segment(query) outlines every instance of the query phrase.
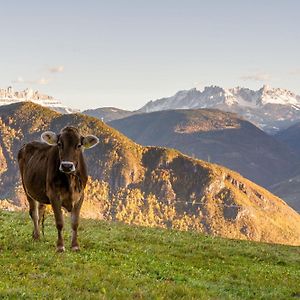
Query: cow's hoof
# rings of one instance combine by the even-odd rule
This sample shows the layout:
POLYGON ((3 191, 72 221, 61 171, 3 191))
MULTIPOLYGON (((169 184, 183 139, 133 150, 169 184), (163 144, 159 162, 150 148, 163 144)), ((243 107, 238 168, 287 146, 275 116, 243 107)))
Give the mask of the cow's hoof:
POLYGON ((72 251, 76 252, 80 251, 80 247, 78 246, 72 246, 72 251))
POLYGON ((40 240, 40 235, 37 233, 33 232, 32 235, 33 240, 36 241, 40 240))
POLYGON ((60 253, 65 251, 65 247, 63 246, 57 246, 56 252, 59 252, 60 253))

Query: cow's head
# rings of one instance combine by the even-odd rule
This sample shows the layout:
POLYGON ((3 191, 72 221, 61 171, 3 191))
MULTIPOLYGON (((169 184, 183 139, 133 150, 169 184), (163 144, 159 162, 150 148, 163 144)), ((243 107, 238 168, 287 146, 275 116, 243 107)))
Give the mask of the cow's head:
POLYGON ((68 173, 74 172, 79 162, 81 152, 85 149, 91 148, 98 144, 99 141, 98 138, 92 135, 84 136, 86 137, 81 136, 77 128, 73 127, 64 127, 58 135, 56 133, 49 131, 43 132, 40 139, 50 145, 58 147, 59 157, 60 161, 60 165, 59 169, 61 172, 68 173))

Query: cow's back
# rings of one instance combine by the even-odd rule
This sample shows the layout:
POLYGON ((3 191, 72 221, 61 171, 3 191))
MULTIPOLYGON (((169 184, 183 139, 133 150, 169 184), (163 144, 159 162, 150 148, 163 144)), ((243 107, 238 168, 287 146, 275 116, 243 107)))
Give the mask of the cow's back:
POLYGON ((26 194, 32 198, 40 202, 46 203, 50 203, 48 198, 46 194, 46 185, 48 162, 49 158, 51 155, 52 146, 39 142, 31 142, 24 145, 20 150, 18 154, 18 161, 20 169, 22 181, 26 194))

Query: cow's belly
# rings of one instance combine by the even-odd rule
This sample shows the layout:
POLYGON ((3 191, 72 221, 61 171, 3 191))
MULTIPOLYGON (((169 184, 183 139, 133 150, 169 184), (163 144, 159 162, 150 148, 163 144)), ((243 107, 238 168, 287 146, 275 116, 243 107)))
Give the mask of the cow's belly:
POLYGON ((33 172, 28 176, 25 176, 25 180, 24 184, 26 189, 26 193, 32 198, 37 201, 46 204, 50 204, 50 202, 46 194, 46 179, 42 176, 33 172))
POLYGON ((46 204, 50 204, 50 203, 49 199, 44 191, 44 189, 37 189, 36 187, 26 186, 26 194, 31 198, 41 203, 46 204))

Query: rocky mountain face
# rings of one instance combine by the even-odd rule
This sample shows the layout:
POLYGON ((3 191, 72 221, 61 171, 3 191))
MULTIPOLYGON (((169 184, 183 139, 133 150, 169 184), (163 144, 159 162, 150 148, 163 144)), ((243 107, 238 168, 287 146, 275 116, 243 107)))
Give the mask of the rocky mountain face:
POLYGON ((110 125, 138 143, 143 145, 162 146, 174 148, 179 150, 188 155, 204 160, 223 165, 240 173, 244 176, 260 185, 267 187, 294 175, 300 167, 300 156, 294 155, 290 149, 273 137, 268 135, 251 123, 240 118, 235 114, 212 109, 207 109, 181 110, 177 110, 161 111, 137 115, 110 122, 110 125))
POLYGON ((37 91, 31 90, 33 89, 28 88, 22 91, 15 91, 11 86, 6 89, 0 89, 0 106, 19 102, 30 101, 49 108, 61 113, 71 113, 78 112, 78 110, 72 109, 67 107, 63 105, 61 101, 56 99, 51 96, 45 95, 37 91))
POLYGON ((66 125, 78 126, 83 134, 91 133, 99 136, 100 144, 85 153, 86 160, 90 176, 83 211, 83 216, 122 221, 130 224, 192 230, 225 237, 296 245, 300 245, 300 216, 283 201, 240 175, 226 168, 188 157, 175 150, 157 147, 142 147, 97 119, 80 114, 62 115, 51 110, 29 102, 25 102, 0 107, 1 130, 0 143, 0 166, 0 197, 25 208, 26 204, 20 181, 16 158, 17 153, 23 143, 37 139, 44 130, 51 130, 57 132, 66 125))
POLYGON ((265 131, 273 134, 284 128, 288 127, 292 124, 300 120, 300 96, 297 95, 287 90, 278 88, 272 88, 265 86, 256 91, 245 88, 238 87, 230 89, 225 89, 214 85, 209 87, 205 87, 203 91, 195 89, 180 91, 173 96, 149 102, 138 111, 145 113, 164 110, 177 109, 212 108, 216 108, 222 110, 236 113, 265 131))
POLYGON ((135 113, 127 110, 124 110, 113 107, 102 107, 104 108, 91 109, 83 111, 82 113, 87 115, 90 116, 95 117, 105 122, 108 122, 117 119, 119 119, 127 117, 135 113))

